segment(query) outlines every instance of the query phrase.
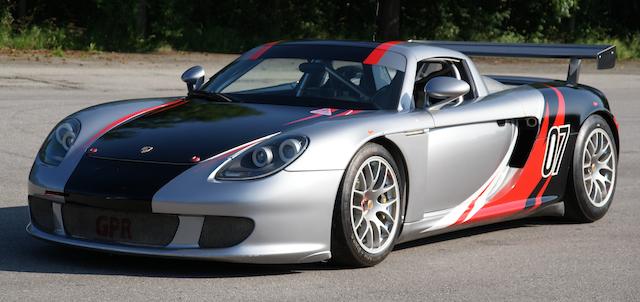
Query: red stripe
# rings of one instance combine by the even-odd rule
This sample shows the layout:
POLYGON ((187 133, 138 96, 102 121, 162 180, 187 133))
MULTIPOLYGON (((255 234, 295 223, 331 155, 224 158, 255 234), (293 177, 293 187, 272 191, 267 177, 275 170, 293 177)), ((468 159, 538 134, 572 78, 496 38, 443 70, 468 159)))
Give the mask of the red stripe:
POLYGON ((546 189, 549 184, 552 177, 550 175, 545 181, 545 182, 540 190, 537 195, 535 200, 534 209, 541 205, 542 203, 542 197, 546 189))
POLYGON ((302 118, 287 123, 284 125, 289 125, 297 123, 308 120, 323 116, 324 115, 317 114, 313 114, 313 115, 302 118))
POLYGON ((554 122, 553 126, 559 126, 564 124, 565 114, 565 102, 564 97, 560 90, 555 87, 554 87, 547 85, 546 86, 550 88, 555 92, 558 99, 558 107, 555 121, 554 122))
POLYGON ((543 118, 539 133, 535 141, 528 160, 518 174, 514 175, 514 179, 512 183, 504 187, 497 193, 493 197, 490 201, 468 221, 472 222, 494 217, 510 215, 525 209, 526 203, 535 188, 542 178, 540 168, 543 163, 544 151, 546 147, 546 137, 549 126, 549 106, 547 102, 545 108, 543 118))
MULTIPOLYGON (((540 168, 544 160, 544 151, 546 148, 546 138, 548 130, 551 126, 559 126, 565 123, 565 102, 564 97, 560 90, 555 87, 546 85, 555 92, 558 99, 558 104, 556 116, 553 125, 549 125, 550 114, 548 101, 546 104, 540 132, 535 140, 534 145, 529 158, 522 169, 519 175, 514 176, 514 181, 511 185, 507 185, 488 202, 470 221, 476 221, 501 216, 509 215, 523 210, 529 198, 534 192, 535 188, 542 179, 540 168)), ((552 178, 550 175, 544 182, 540 190, 536 193, 534 201, 534 209, 541 205, 543 196, 552 178)))
POLYGON ((480 209, 482 210, 478 212, 470 219, 466 222, 475 222, 488 219, 500 217, 504 217, 509 215, 517 213, 523 210, 526 203, 528 199, 521 199, 519 200, 512 200, 486 208, 480 209))
POLYGON ((389 49, 393 46, 402 42, 403 41, 389 41, 391 42, 386 42, 381 44, 374 49, 363 62, 365 64, 374 65, 378 63, 379 61, 389 49))
POLYGON ((135 112, 126 115, 112 122, 103 128, 88 140, 87 146, 91 144, 107 132, 121 124, 134 118, 150 112, 170 106, 183 104, 187 102, 185 99, 178 99, 173 101, 159 105, 139 110, 135 112))
POLYGON ((278 43, 279 43, 279 41, 275 41, 263 45, 253 54, 248 58, 251 60, 255 60, 259 58, 268 50, 273 46, 278 43))
POLYGON ((465 211, 459 218, 455 223, 455 224, 459 224, 463 223, 465 219, 469 214, 473 208, 478 199, 481 198, 486 191, 491 185, 495 179, 495 175, 494 175, 482 190, 480 194, 471 202, 465 211))
MULTIPOLYGON (((295 120, 287 123, 284 125, 289 125, 312 119, 324 116, 328 116, 327 115, 321 114, 312 114, 312 115, 295 120)), ((330 108, 326 108, 329 109, 331 113, 332 113, 338 110, 336 109, 330 108)), ((313 112, 317 110, 312 111, 313 112)), ((320 110, 319 108, 318 110, 320 110)))
POLYGON ((338 114, 332 116, 329 118, 332 118, 344 116, 354 115, 359 113, 363 111, 361 110, 346 110, 338 114))
POLYGON ((65 197, 69 195, 68 194, 61 192, 46 190, 45 193, 45 195, 50 195, 61 196, 65 197))
MULTIPOLYGON (((553 126, 559 126, 564 124, 565 116, 565 102, 564 97, 560 90, 554 87, 544 84, 548 87, 554 91, 557 97, 558 101, 558 106, 555 120, 554 121, 553 126)), ((534 209, 538 207, 542 204, 542 197, 545 192, 547 187, 552 179, 552 175, 548 176, 540 190, 537 194, 535 200, 534 209)))
POLYGON ((253 146, 259 143, 261 141, 257 141, 249 144, 243 145, 236 147, 224 152, 213 156, 207 159, 208 160, 210 160, 228 156, 245 149, 253 146))
POLYGON ((179 106, 187 102, 186 101, 185 99, 183 102, 177 102, 168 106, 164 107, 149 113, 148 115, 153 115, 169 110, 179 106))

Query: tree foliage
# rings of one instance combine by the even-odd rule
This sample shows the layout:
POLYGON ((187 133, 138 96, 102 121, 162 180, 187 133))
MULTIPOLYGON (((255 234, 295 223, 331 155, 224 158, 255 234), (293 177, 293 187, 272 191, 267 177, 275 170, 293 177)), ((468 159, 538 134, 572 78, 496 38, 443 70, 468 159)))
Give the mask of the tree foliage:
POLYGON ((246 0, 242 1, 220 0, 66 0, 62 2, 47 0, 0 0, 0 47, 9 45, 12 37, 29 34, 35 28, 42 33, 55 33, 57 38, 41 47, 46 48, 54 47, 124 51, 148 51, 167 46, 179 50, 230 52, 240 52, 267 41, 290 39, 319 38, 370 40, 375 37, 382 40, 419 38, 424 39, 479 40, 522 42, 569 42, 614 39, 636 42, 640 40, 640 2, 616 0, 550 0, 528 1, 504 0, 443 0, 435 1, 413 0, 371 0, 355 1, 333 0, 246 0))

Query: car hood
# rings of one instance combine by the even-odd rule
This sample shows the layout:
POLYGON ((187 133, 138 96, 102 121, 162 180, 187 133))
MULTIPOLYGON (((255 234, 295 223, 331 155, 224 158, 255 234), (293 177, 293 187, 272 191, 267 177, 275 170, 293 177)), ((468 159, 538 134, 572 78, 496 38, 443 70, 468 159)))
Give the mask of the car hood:
POLYGON ((323 120, 347 111, 334 109, 247 103, 221 103, 198 99, 192 99, 180 105, 153 111, 120 125, 104 134, 91 145, 94 152, 89 156, 101 158, 165 163, 192 164, 196 158, 204 160, 256 139, 279 132, 299 124, 323 120))

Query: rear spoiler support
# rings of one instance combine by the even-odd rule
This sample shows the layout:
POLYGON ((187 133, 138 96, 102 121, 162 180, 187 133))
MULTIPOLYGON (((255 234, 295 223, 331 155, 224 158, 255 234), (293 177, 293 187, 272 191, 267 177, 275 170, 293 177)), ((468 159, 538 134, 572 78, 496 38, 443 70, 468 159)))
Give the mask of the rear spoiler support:
POLYGON ((597 64, 597 69, 609 69, 615 67, 616 55, 616 49, 615 45, 589 45, 567 44, 545 44, 523 43, 498 43, 476 42, 438 41, 432 41, 410 40, 410 42, 451 49, 472 56, 511 57, 534 58, 545 58, 570 59, 566 82, 571 85, 577 85, 582 59, 595 59, 597 64))
POLYGON ((571 58, 569 64, 569 65, 566 82, 571 85, 577 85, 578 80, 581 67, 581 59, 577 58, 571 58))

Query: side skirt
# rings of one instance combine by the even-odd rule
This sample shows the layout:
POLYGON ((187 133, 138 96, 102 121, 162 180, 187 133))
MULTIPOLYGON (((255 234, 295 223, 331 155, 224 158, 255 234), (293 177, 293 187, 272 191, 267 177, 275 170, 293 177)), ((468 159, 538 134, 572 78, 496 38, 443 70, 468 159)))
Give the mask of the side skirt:
POLYGON ((530 211, 522 211, 512 215, 504 217, 500 217, 461 224, 455 224, 445 228, 431 231, 428 231, 437 221, 451 211, 452 209, 428 213, 425 213, 425 218, 417 222, 405 223, 398 239, 397 244, 447 233, 491 224, 533 217, 562 217, 564 214, 564 202, 558 201, 546 203, 530 211))

